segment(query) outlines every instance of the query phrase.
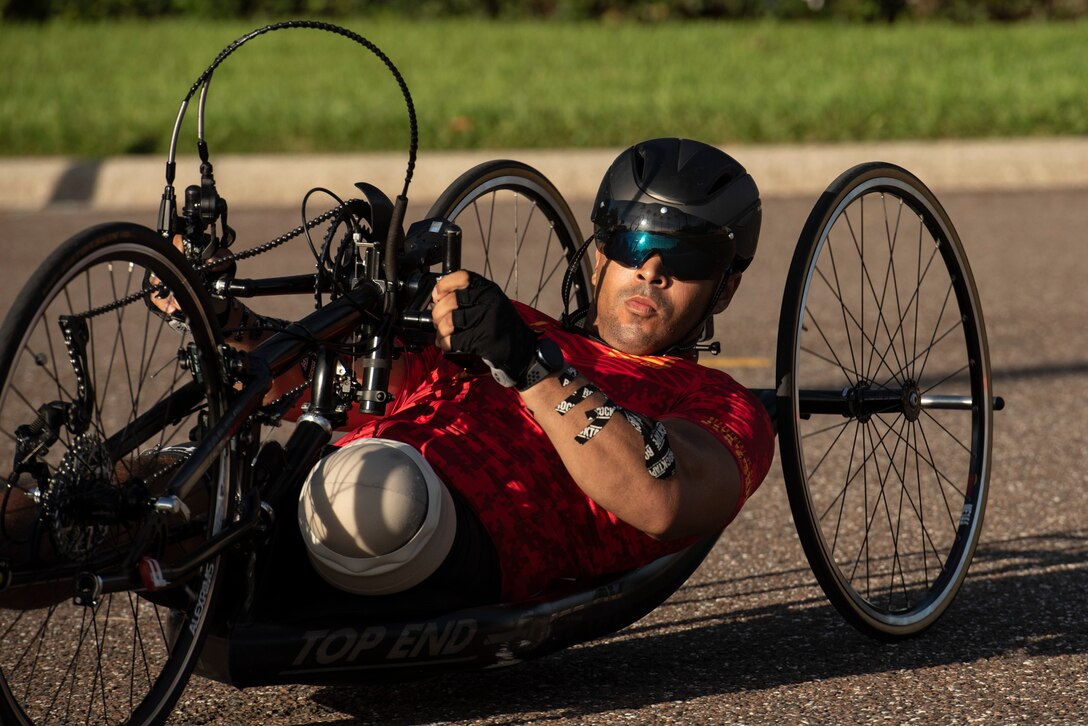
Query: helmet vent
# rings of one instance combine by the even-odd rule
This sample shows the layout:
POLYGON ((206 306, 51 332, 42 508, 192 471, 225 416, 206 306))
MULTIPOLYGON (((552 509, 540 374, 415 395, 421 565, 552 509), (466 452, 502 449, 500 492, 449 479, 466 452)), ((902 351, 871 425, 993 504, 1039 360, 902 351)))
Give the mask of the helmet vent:
POLYGON ((712 196, 729 185, 733 180, 733 176, 729 174, 723 174, 715 180, 708 190, 707 196, 712 196))

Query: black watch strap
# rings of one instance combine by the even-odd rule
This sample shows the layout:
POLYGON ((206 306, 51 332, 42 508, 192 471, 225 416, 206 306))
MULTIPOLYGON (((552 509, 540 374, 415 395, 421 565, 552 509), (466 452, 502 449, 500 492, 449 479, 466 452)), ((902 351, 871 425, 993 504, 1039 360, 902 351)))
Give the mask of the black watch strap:
POLYGON ((555 342, 547 338, 540 338, 536 350, 528 367, 516 382, 516 389, 523 392, 550 375, 557 373, 565 368, 566 364, 562 351, 555 342))

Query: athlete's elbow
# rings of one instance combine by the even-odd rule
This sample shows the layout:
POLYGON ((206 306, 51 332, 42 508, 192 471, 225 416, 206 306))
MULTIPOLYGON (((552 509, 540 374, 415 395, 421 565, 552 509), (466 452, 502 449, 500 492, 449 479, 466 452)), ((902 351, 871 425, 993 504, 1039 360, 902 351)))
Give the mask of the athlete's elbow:
POLYGON ((648 514, 639 529, 655 540, 668 541, 708 535, 721 529, 724 517, 707 516, 707 512, 702 512, 695 509, 674 504, 670 506, 663 506, 648 514))
POLYGON ((716 533, 722 529, 722 523, 696 525, 680 520, 674 520, 642 529, 644 533, 656 540, 664 542, 695 537, 700 537, 716 533))
POLYGON ((709 496, 705 486, 689 487, 676 486, 670 496, 662 497, 651 510, 647 511, 639 529, 656 540, 666 541, 710 535, 721 531, 728 522, 735 508, 736 500, 723 491, 717 496, 709 496))

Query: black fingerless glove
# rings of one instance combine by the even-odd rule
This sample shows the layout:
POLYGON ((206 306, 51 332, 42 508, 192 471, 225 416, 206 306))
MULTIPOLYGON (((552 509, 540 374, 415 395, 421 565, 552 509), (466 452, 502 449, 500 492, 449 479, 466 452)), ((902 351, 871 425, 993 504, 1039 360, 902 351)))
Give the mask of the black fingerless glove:
POLYGON ((539 337, 523 322, 509 299, 495 283, 476 273, 469 272, 469 286, 455 292, 458 305, 452 316, 454 331, 451 337, 452 350, 478 356, 488 365, 497 381, 508 388, 514 386, 528 368, 535 354, 539 337))

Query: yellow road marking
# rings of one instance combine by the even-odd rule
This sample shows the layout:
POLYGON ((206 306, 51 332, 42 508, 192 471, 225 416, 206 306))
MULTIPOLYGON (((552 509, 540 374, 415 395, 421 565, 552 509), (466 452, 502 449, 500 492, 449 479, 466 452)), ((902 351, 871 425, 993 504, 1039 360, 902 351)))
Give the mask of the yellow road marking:
POLYGON ((770 367, 771 363, 770 359, 762 357, 718 357, 709 355, 701 357, 699 363, 707 367, 725 370, 743 368, 766 368, 770 367))

